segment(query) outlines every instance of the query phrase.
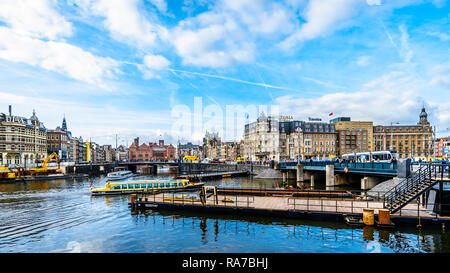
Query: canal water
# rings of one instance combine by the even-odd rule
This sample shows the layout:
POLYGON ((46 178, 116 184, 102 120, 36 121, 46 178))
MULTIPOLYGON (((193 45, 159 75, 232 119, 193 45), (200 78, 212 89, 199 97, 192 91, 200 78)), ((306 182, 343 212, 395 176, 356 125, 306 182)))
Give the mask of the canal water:
MULTIPOLYGON (((245 217, 160 211, 132 212, 128 206, 130 196, 102 196, 90 197, 90 185, 101 188, 105 182, 102 176, 90 179, 76 180, 71 179, 10 184, 0 184, 0 253, 59 253, 63 252, 128 253, 160 252, 165 253, 196 253, 200 252, 229 253, 241 252, 246 253, 361 253, 376 252, 387 253, 450 252, 450 232, 439 229, 426 230, 419 233, 416 228, 405 229, 379 230, 375 228, 353 228, 340 223, 291 220, 285 220, 277 218, 245 217)), ((207 184, 226 186, 259 187, 273 187, 282 181, 255 179, 244 177, 212 181, 207 184)), ((167 178, 170 174, 152 177, 167 178)))

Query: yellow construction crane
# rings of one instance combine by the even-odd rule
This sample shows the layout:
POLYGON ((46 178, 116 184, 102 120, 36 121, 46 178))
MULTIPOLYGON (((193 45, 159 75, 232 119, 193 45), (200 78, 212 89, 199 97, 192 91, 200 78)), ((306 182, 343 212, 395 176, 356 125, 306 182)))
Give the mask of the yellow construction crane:
POLYGON ((55 159, 58 164, 58 170, 56 170, 56 172, 60 172, 59 165, 60 162, 56 152, 55 152, 50 155, 50 156, 45 159, 43 163, 41 168, 34 168, 30 169, 31 174, 44 173, 48 173, 49 171, 47 168, 47 164, 51 159, 55 158, 55 159))

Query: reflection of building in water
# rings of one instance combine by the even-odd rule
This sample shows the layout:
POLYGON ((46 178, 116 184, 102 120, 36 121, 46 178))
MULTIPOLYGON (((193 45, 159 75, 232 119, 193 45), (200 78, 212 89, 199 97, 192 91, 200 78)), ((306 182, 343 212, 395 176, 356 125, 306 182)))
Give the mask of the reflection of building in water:
POLYGON ((207 231, 207 218, 201 218, 200 223, 200 225, 199 225, 202 232, 201 234, 202 242, 207 243, 207 237, 206 239, 207 231))
MULTIPOLYGON (((439 230, 426 235, 421 235, 416 228, 408 230, 396 228, 392 229, 383 229, 374 227, 354 228, 345 225, 332 222, 317 222, 313 224, 300 221, 267 221, 257 217, 252 218, 216 217, 202 217, 189 215, 185 216, 180 213, 175 217, 169 213, 158 212, 162 214, 152 215, 154 225, 158 226, 161 222, 155 219, 162 217, 163 224, 166 224, 167 217, 170 217, 172 226, 191 229, 194 234, 200 233, 200 239, 202 244, 208 244, 208 220, 212 221, 214 236, 214 243, 229 238, 235 238, 238 240, 244 236, 244 238, 253 238, 262 232, 270 237, 272 232, 276 233, 277 238, 291 242, 296 245, 295 239, 302 242, 308 241, 312 247, 323 245, 329 245, 335 247, 339 251, 341 245, 345 245, 345 250, 352 249, 359 252, 388 252, 405 253, 428 252, 450 252, 450 245, 446 243, 450 240, 450 236, 449 232, 440 234, 439 230)), ((241 247, 241 245, 237 245, 234 247, 241 247)))

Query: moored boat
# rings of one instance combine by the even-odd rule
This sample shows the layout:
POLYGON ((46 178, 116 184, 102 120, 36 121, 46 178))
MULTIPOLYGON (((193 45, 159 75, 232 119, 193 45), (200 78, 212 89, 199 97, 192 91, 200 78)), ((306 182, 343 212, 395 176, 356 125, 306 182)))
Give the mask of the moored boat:
POLYGON ((107 181, 113 181, 124 180, 132 177, 136 175, 131 172, 132 171, 125 170, 124 171, 120 171, 112 172, 107 175, 107 181))
POLYGON ((201 189, 204 183, 195 183, 188 180, 128 180, 130 181, 118 182, 108 182, 105 184, 105 188, 97 189, 91 189, 91 195, 106 195, 129 194, 136 193, 155 192, 168 192, 185 191, 201 189))

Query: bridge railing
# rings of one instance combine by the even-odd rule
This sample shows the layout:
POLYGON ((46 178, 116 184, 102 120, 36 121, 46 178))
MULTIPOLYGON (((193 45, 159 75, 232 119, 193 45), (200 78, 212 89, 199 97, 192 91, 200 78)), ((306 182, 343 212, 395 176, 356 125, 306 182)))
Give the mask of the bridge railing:
MULTIPOLYGON (((328 165, 334 165, 335 168, 361 169, 384 170, 397 170, 399 164, 395 163, 376 162, 372 162, 360 163, 361 162, 353 163, 343 163, 328 161, 300 161, 300 164, 307 167, 324 167, 328 165)), ((279 168, 282 169, 297 166, 298 162, 293 161, 291 162, 279 162, 279 168)))
POLYGON ((398 167, 397 163, 374 162, 367 162, 365 163, 334 163, 335 168, 340 168, 365 169, 386 170, 397 170, 397 166, 398 167))

